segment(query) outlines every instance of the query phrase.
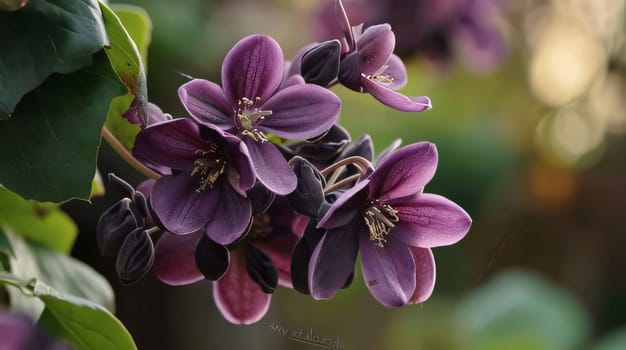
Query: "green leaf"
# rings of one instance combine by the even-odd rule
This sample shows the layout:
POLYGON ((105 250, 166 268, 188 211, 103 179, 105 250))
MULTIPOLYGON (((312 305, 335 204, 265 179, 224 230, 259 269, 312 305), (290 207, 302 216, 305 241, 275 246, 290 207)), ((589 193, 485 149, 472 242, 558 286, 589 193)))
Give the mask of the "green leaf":
POLYGON ((2 45, 2 57, 0 61, 0 119, 6 119, 13 113, 19 101, 24 95, 38 86, 53 73, 69 73, 90 65, 92 61, 92 55, 105 45, 107 40, 101 13, 96 0, 76 0, 72 1, 56 0, 36 0, 28 2, 23 9, 13 12, 0 12, 0 41, 2 45))
POLYGON ((32 290, 32 285, 30 281, 26 281, 17 277, 11 273, 0 271, 0 284, 13 286, 19 289, 24 295, 31 296, 33 295, 32 290))
POLYGON ((74 243, 77 233, 77 228, 75 224, 69 216, 59 209, 57 205, 50 203, 41 203, 30 200, 25 200, 16 194, 0 186, 0 207, 4 209, 0 211, 0 226, 7 226, 11 228, 13 232, 32 242, 37 243, 63 253, 69 253, 74 243))
POLYGON ((19 289, 10 288, 9 290, 21 291, 25 297, 43 302, 45 308, 37 324, 46 330, 48 334, 58 339, 66 340, 80 350, 84 349, 89 350, 105 349, 132 350, 137 348, 131 336, 120 321, 105 308, 91 301, 78 297, 58 292, 57 290, 36 279, 26 280, 5 272, 0 272, 0 284, 16 287, 19 289))
POLYGON ((124 94, 126 90, 112 70, 105 54, 100 52, 93 56, 93 65, 67 75, 55 74, 48 79, 38 88, 25 96, 16 109, 12 119, 0 122, 0 138, 4 144, 0 151, 0 162, 3 168, 0 174, 0 183, 28 199, 57 202, 73 198, 88 199, 96 166, 96 161, 102 127, 111 101, 114 97, 124 94))
MULTIPOLYGON (((81 297, 95 302, 113 310, 114 306, 114 295, 111 287, 107 280, 90 267, 78 260, 43 247, 30 244, 12 234, 9 230, 5 230, 4 234, 0 230, 0 236, 5 236, 10 244, 13 255, 9 260, 10 270, 15 276, 26 279, 35 278, 52 286, 61 292, 81 297)), ((42 310, 35 305, 28 305, 34 301, 19 300, 16 308, 33 315, 42 310)), ((12 294, 11 298, 20 298, 12 294)))
MULTIPOLYGON (((11 258, 15 256, 12 247, 8 238, 0 226, 0 254, 6 256, 7 258, 11 258)), ((7 266, 5 270, 10 271, 10 266, 7 266)))
MULTIPOLYGON (((130 149, 139 130, 137 125, 132 124, 122 117, 122 114, 128 110, 134 100, 139 119, 146 120, 147 93, 145 71, 139 49, 116 14, 104 4, 100 3, 106 28, 110 41, 110 46, 105 50, 113 68, 120 79, 128 87, 128 94, 115 98, 107 115, 106 126, 126 148, 130 149)), ((151 27, 145 13, 133 12, 134 7, 128 7, 124 11, 125 17, 133 26, 136 37, 141 39, 143 45, 147 45, 151 27)))
POLYGON ((92 182, 91 190, 90 194, 90 198, 96 197, 105 195, 105 186, 104 186, 100 172, 97 169, 96 172, 92 182))
POLYGON ((459 307, 458 322, 466 327, 473 340, 473 346, 466 348, 483 350, 500 349, 537 349, 556 350, 574 349, 586 340, 590 332, 590 325, 582 306, 569 294, 535 275, 517 271, 512 271, 499 276, 483 287, 466 296, 459 307), (521 344, 513 348, 512 344, 521 344))
POLYGON ((147 52, 151 41, 152 23, 148 14, 143 8, 137 6, 126 4, 111 4, 111 8, 115 13, 130 36, 138 48, 144 67, 147 65, 147 52))
POLYGON ((66 340, 76 346, 78 350, 85 349, 129 350, 137 348, 131 336, 119 320, 103 307, 90 301, 72 296, 62 294, 38 280, 34 286, 33 291, 34 295, 41 299, 45 305, 45 310, 37 324, 47 330, 50 335, 66 340))

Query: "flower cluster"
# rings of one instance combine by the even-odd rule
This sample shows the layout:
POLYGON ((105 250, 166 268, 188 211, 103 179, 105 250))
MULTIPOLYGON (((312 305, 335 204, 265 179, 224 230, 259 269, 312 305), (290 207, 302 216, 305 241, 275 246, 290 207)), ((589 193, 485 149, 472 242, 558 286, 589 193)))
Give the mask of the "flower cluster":
MULTIPOLYGON (((357 23, 375 23, 388 22, 393 26, 397 38, 395 52, 401 57, 405 58, 414 55, 422 55, 438 65, 445 67, 452 61, 460 61, 472 70, 479 72, 492 70, 498 66, 507 55, 507 44, 496 20, 500 18, 505 9, 505 2, 496 0, 390 0, 386 1, 368 0, 348 0, 345 5, 350 14, 349 18, 357 23)), ((333 17, 337 5, 331 1, 322 2, 314 29, 314 36, 320 40, 333 38, 343 30, 333 17)))
POLYGON ((462 208, 445 198, 422 191, 436 171, 437 153, 434 145, 425 141, 400 148, 397 141, 374 160, 372 140, 367 134, 353 143, 347 131, 337 123, 342 102, 329 88, 338 82, 353 90, 368 93, 386 105, 399 110, 418 112, 432 107, 427 97, 407 97, 396 91, 406 83, 406 70, 400 58, 393 54, 395 36, 387 23, 367 28, 351 27, 340 0, 336 2, 337 17, 344 36, 335 40, 307 45, 288 63, 277 41, 265 35, 252 35, 241 40, 226 54, 221 71, 221 85, 203 79, 193 79, 178 88, 178 95, 189 116, 172 119, 152 105, 144 122, 129 112, 128 120, 142 126, 133 146, 133 156, 155 172, 157 179, 128 190, 129 195, 102 215, 97 236, 104 255, 117 255, 120 277, 126 283, 135 281, 150 268, 164 284, 183 285, 206 279, 213 281, 213 295, 216 305, 228 322, 246 325, 260 320, 269 308, 271 294, 279 285, 306 293, 317 299, 327 299, 352 282, 358 251, 367 286, 374 297, 384 306, 395 307, 426 301, 434 287, 435 267, 431 248, 455 243, 467 233, 472 221, 462 208))

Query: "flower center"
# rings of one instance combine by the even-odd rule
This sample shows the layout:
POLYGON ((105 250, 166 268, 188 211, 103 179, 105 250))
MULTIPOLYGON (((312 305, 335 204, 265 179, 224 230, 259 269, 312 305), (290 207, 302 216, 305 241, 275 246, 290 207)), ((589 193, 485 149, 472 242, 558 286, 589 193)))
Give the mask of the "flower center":
POLYGON ((236 113, 239 120, 239 124, 242 129, 241 134, 250 137, 254 140, 264 142, 268 140, 264 133, 256 128, 259 123, 267 116, 272 115, 272 110, 262 110, 259 108, 254 106, 257 102, 261 100, 261 97, 257 97, 253 99, 243 97, 238 100, 237 106, 238 105, 236 113))
POLYGON ((200 179, 199 187, 195 190, 198 192, 204 191, 207 186, 211 189, 221 174, 224 172, 226 164, 226 160, 218 149, 216 144, 212 144, 208 150, 199 149, 194 152, 198 157, 194 162, 194 166, 191 173, 192 176, 199 175, 200 179))
POLYGON ((372 201, 369 206, 364 212, 363 216, 370 233, 370 241, 378 241, 374 244, 384 248, 384 244, 388 241, 385 238, 399 220, 397 215, 398 211, 394 209, 388 204, 381 204, 377 201, 372 201))
POLYGON ((386 65, 384 65, 380 68, 374 73, 370 75, 367 75, 367 78, 382 84, 388 85, 393 83, 394 79, 391 75, 387 74, 383 74, 387 69, 390 66, 386 65))

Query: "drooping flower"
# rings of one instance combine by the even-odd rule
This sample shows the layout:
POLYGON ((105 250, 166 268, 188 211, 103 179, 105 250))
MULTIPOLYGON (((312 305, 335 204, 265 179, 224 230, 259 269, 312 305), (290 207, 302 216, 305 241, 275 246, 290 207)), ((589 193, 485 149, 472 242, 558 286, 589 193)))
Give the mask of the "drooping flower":
POLYGON ((322 215, 317 226, 322 232, 322 236, 316 244, 308 262, 308 290, 315 299, 328 299, 346 284, 352 274, 358 251, 360 250, 363 275, 370 293, 382 304, 389 307, 398 307, 410 303, 422 302, 429 297, 434 285, 435 269, 431 248, 453 244, 465 236, 471 224, 471 220, 467 213, 458 205, 439 195, 423 193, 424 187, 434 175, 437 163, 437 153, 434 144, 423 142, 410 145, 391 152, 382 159, 375 170, 369 176, 341 194, 322 215))
POLYGON ((245 193, 254 185, 255 175, 247 148, 239 138, 213 126, 201 126, 186 117, 154 124, 142 130, 136 137, 133 153, 138 159, 145 160, 150 164, 172 168, 172 174, 163 176, 155 182, 149 200, 152 208, 158 219, 167 230, 175 234, 183 235, 202 230, 213 240, 221 244, 228 244, 238 239, 244 232, 251 216, 251 207, 245 193))
POLYGON ((383 104, 401 111, 418 112, 432 108, 431 100, 425 96, 408 97, 396 91, 404 86, 407 81, 407 73, 403 61, 393 53, 395 45, 395 36, 389 24, 381 24, 368 27, 363 32, 362 25, 351 26, 342 3, 338 0, 334 5, 334 14, 344 35, 343 42, 344 47, 338 75, 339 82, 348 88, 360 92, 368 92, 383 104))
POLYGON ((265 315, 269 307, 272 293, 278 285, 288 288, 292 288, 290 273, 291 251, 297 239, 292 227, 295 214, 286 204, 285 198, 278 198, 267 211, 254 216, 249 232, 245 238, 231 245, 223 246, 211 241, 200 232, 182 236, 174 235, 166 232, 157 243, 154 273, 164 283, 172 285, 186 285, 205 279, 213 280, 213 295, 215 303, 222 314, 229 322, 236 324, 249 324, 257 322, 265 315))
MULTIPOLYGON (((352 23, 364 23, 368 25, 380 23, 388 23, 393 27, 396 38, 395 53, 404 59, 413 55, 422 55, 441 66, 448 66, 452 60, 459 59, 471 69, 477 71, 488 71, 494 69, 506 56, 507 46, 503 36, 496 23, 502 12, 502 1, 496 0, 391 0, 387 1, 367 0, 349 0, 344 3, 349 18, 352 23)), ((315 30, 315 37, 320 40, 334 38, 342 33, 333 16, 336 6, 329 0, 320 9, 315 30)))
POLYGON ((222 66, 222 87, 210 81, 195 79, 181 86, 178 91, 180 99, 188 112, 198 122, 205 125, 214 125, 240 137, 248 148, 259 181, 273 192, 283 195, 293 191, 296 185, 295 175, 290 171, 286 161, 274 144, 267 139, 268 133, 286 139, 305 139, 321 135, 334 124, 338 117, 341 104, 339 98, 327 89, 311 84, 305 84, 302 79, 291 81, 280 88, 284 71, 284 60, 281 48, 272 38, 262 35, 252 35, 241 40, 227 53, 222 66))

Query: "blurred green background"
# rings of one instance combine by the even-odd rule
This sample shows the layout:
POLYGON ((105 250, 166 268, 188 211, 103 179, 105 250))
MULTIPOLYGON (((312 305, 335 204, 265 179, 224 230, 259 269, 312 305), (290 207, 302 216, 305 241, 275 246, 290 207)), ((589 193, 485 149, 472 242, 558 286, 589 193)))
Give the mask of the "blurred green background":
MULTIPOLYGON (((425 191, 441 194, 462 205, 475 220, 469 235, 455 246, 434 249, 437 266, 437 283, 432 298, 421 305, 389 310, 377 304, 358 275, 352 286, 329 301, 320 302, 291 290, 278 289, 267 316, 252 326, 233 326, 223 319, 213 304, 210 281, 179 288, 167 286, 151 276, 132 286, 123 288, 115 278, 114 261, 99 257, 92 233, 99 214, 122 195, 113 189, 90 205, 72 202, 64 206, 79 222, 81 233, 73 253, 109 277, 117 296, 117 314, 133 335, 140 349, 310 349, 316 347, 289 339, 293 330, 336 340, 336 349, 596 349, 626 349, 626 163, 623 155, 626 150, 626 82, 625 5, 623 0, 513 0, 501 3, 501 15, 492 19, 508 46, 508 56, 491 72, 474 72, 466 67, 462 50, 454 52, 449 62, 438 62, 418 53, 405 58, 410 80, 403 94, 431 96, 434 108, 424 113, 401 113, 385 107, 369 96, 337 87, 332 88, 344 101, 340 121, 356 139, 363 133, 371 134, 379 151, 398 137, 406 144, 426 140, 437 143, 440 158, 437 174, 425 191)), ((131 0, 146 10, 154 23, 148 58, 149 99, 176 117, 185 114, 175 91, 187 79, 183 74, 218 82, 222 57, 241 37, 256 33, 270 34, 280 43, 287 59, 309 41, 320 1, 131 0)), ((101 173, 113 171, 137 184, 141 180, 105 145, 101 146, 101 173)))

